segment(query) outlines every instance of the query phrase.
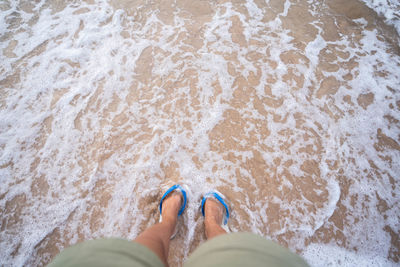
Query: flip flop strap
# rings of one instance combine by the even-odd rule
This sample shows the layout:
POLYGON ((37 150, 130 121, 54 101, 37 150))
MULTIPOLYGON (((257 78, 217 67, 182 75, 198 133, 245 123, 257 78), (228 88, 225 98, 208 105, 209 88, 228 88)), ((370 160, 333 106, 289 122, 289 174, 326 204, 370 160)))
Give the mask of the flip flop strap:
POLYGON ((164 200, 171 192, 175 190, 179 190, 182 193, 183 197, 183 203, 178 213, 178 216, 180 216, 183 212, 185 208, 187 200, 186 192, 179 184, 175 184, 166 191, 162 197, 160 201, 159 208, 160 214, 162 214, 162 204, 164 200))

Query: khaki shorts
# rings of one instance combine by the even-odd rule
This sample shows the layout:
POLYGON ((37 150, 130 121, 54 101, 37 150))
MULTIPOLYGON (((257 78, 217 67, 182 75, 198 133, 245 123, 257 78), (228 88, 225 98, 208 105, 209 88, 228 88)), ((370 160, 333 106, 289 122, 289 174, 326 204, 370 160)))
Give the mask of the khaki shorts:
MULTIPOLYGON (((191 267, 204 266, 308 266, 302 258, 295 254, 271 241, 256 235, 248 233, 233 233, 231 234, 221 235, 206 242, 199 246, 183 265, 191 267)), ((121 266, 160 267, 164 266, 159 257, 146 247, 137 243, 120 239, 100 239, 85 242, 78 244, 67 249, 60 253, 49 266, 51 267, 62 266, 121 266)))

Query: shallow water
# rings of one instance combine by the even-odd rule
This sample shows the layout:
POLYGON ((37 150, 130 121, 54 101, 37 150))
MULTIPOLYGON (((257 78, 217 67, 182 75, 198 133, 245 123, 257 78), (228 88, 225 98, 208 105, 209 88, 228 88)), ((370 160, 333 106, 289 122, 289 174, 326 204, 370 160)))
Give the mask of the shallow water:
POLYGON ((300 254, 313 266, 393 266, 399 263, 400 196, 398 192, 400 180, 400 63, 398 6, 392 0, 383 13, 376 1, 335 0, 319 1, 262 0, 234 1, 113 1, 28 1, 8 1, 0 3, 0 255, 0 266, 27 266, 46 265, 62 248, 83 240, 111 236, 133 239, 144 229, 158 221, 157 205, 161 194, 160 185, 170 180, 188 185, 191 190, 184 226, 172 243, 169 261, 176 267, 205 239, 198 205, 202 194, 215 187, 228 198, 233 213, 229 225, 232 231, 252 231, 273 240, 300 254))

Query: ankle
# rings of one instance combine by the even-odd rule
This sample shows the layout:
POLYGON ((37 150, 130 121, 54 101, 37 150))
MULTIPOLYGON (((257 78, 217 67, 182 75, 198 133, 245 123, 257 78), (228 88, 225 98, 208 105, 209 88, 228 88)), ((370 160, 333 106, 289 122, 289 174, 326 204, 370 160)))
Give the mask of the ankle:
POLYGON ((176 227, 177 221, 177 219, 167 217, 165 218, 163 217, 161 223, 160 221, 161 226, 162 224, 169 233, 171 236, 176 227))
POLYGON ((220 224, 218 224, 215 220, 211 220, 213 221, 205 222, 205 232, 207 240, 208 240, 222 234, 226 234, 226 231, 222 228, 220 224))
POLYGON ((175 226, 175 225, 177 222, 177 217, 175 216, 167 215, 163 215, 162 217, 162 221, 161 223, 168 225, 175 226))
POLYGON ((207 216, 209 217, 206 217, 204 222, 205 226, 206 229, 210 229, 220 225, 222 224, 218 222, 216 218, 212 216, 207 216))

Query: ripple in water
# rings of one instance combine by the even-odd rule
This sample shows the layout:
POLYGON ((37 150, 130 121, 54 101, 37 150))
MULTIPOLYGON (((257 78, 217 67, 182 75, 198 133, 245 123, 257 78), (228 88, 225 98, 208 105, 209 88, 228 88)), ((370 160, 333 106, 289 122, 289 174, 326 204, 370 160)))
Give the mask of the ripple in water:
POLYGON ((399 44, 397 10, 392 2, 382 7, 382 3, 366 0, 368 6, 376 8, 376 13, 360 2, 339 0, 298 2, 294 1, 114 1, 42 1, 33 4, 27 0, 0 3, 0 207, 0 263, 5 266, 46 265, 62 248, 84 240, 111 236, 133 239, 144 229, 158 220, 157 206, 160 195, 159 186, 168 180, 187 184, 192 190, 185 218, 186 225, 172 243, 169 260, 171 265, 179 265, 205 238, 198 206, 202 193, 215 187, 227 196, 233 211, 230 226, 232 231, 252 231, 273 240, 302 255, 313 266, 329 265, 395 266, 399 261, 399 235, 400 113, 399 44))

